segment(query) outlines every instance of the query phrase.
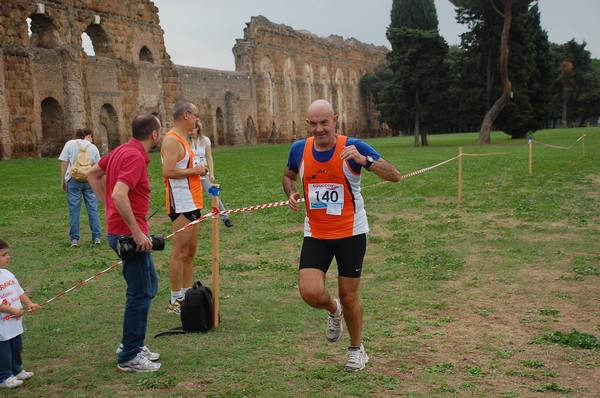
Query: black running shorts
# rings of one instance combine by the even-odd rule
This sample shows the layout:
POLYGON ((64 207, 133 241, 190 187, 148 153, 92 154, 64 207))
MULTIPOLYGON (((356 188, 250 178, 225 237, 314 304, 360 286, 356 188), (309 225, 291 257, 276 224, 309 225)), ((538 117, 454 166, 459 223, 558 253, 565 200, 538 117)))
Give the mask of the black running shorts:
POLYGON ((366 234, 362 234, 346 238, 336 239, 318 239, 310 237, 305 237, 303 243, 300 259, 300 269, 311 268, 315 268, 327 273, 334 256, 338 265, 338 272, 339 276, 353 278, 360 278, 362 269, 363 261, 366 251, 367 238, 366 234))
POLYGON ((187 218, 188 220, 193 221, 198 220, 200 217, 201 213, 199 209, 183 213, 175 213, 169 214, 171 221, 175 221, 177 219, 180 214, 187 218))

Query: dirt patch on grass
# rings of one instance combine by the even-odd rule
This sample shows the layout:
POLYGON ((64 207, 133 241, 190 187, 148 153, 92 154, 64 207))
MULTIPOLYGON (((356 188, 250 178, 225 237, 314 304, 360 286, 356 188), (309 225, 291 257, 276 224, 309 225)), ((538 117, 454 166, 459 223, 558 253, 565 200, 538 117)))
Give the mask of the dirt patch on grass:
MULTIPOLYGON (((532 397, 563 393, 559 396, 600 397, 600 352, 548 344, 535 343, 538 338, 553 331, 569 332, 574 329, 584 333, 597 333, 600 328, 598 322, 600 296, 598 290, 598 277, 592 276, 578 278, 562 267, 551 268, 546 264, 532 264, 504 272, 493 263, 482 264, 477 257, 470 257, 460 279, 446 283, 443 289, 451 293, 446 302, 450 308, 432 311, 425 316, 434 322, 424 322, 416 334, 400 336, 414 343, 414 351, 400 359, 392 353, 374 356, 373 366, 384 374, 399 377, 406 393, 411 391, 429 396, 440 396, 452 392, 459 396, 532 397), (439 324, 436 320, 445 319, 450 321, 439 324)), ((384 396, 398 396, 396 392, 384 396)))

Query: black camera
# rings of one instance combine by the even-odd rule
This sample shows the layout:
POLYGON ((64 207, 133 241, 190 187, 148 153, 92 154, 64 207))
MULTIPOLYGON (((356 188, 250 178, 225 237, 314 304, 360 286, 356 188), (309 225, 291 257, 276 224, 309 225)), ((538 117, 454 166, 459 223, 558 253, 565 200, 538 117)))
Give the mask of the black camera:
MULTIPOLYGON (((117 252, 120 257, 126 257, 136 253, 136 248, 137 246, 134 240, 132 235, 119 235, 117 243, 117 252)), ((153 235, 149 235, 153 245, 152 250, 163 250, 165 246, 165 240, 163 234, 157 234, 153 235)))

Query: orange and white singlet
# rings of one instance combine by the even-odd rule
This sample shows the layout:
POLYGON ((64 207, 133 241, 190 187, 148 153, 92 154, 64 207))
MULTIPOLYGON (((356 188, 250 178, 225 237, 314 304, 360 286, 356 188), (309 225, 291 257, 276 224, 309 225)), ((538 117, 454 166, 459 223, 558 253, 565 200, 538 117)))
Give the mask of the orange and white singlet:
MULTIPOLYGON (((198 209, 202 209, 203 205, 202 198, 202 188, 200 176, 194 175, 186 178, 176 179, 164 179, 166 194, 166 206, 168 214, 176 214, 189 212, 198 209)), ((185 155, 176 162, 176 167, 182 169, 193 168, 193 152, 186 140, 182 139, 178 134, 173 131, 169 131, 165 136, 173 136, 177 138, 183 146, 185 150, 185 155)))
POLYGON ((369 232, 367 218, 360 186, 361 174, 353 171, 345 160, 340 159, 341 152, 346 145, 346 136, 338 135, 335 149, 331 159, 326 162, 319 162, 314 158, 313 153, 314 137, 309 137, 306 141, 301 164, 299 170, 303 185, 307 216, 305 220, 304 231, 304 236, 320 239, 336 239, 349 237, 369 232))

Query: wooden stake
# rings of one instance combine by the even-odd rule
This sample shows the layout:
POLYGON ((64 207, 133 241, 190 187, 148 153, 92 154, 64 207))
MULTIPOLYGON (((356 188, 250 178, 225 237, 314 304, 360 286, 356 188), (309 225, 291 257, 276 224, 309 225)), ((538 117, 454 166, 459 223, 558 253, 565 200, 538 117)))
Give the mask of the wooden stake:
POLYGON ((585 157, 586 155, 585 142, 586 134, 584 133, 582 133, 582 156, 585 157))
POLYGON ((528 144, 529 146, 529 174, 531 177, 532 173, 532 135, 531 137, 530 135, 528 144))
MULTIPOLYGON (((213 303, 214 325, 216 329, 219 325, 219 220, 220 220, 219 216, 213 216, 212 219, 212 289, 213 303)), ((212 209, 218 209, 218 202, 219 198, 218 195, 212 195, 212 209)))
POLYGON ((462 157, 463 151, 463 147, 459 147, 459 159, 458 180, 458 200, 459 204, 462 204, 462 167, 463 155, 462 157))

